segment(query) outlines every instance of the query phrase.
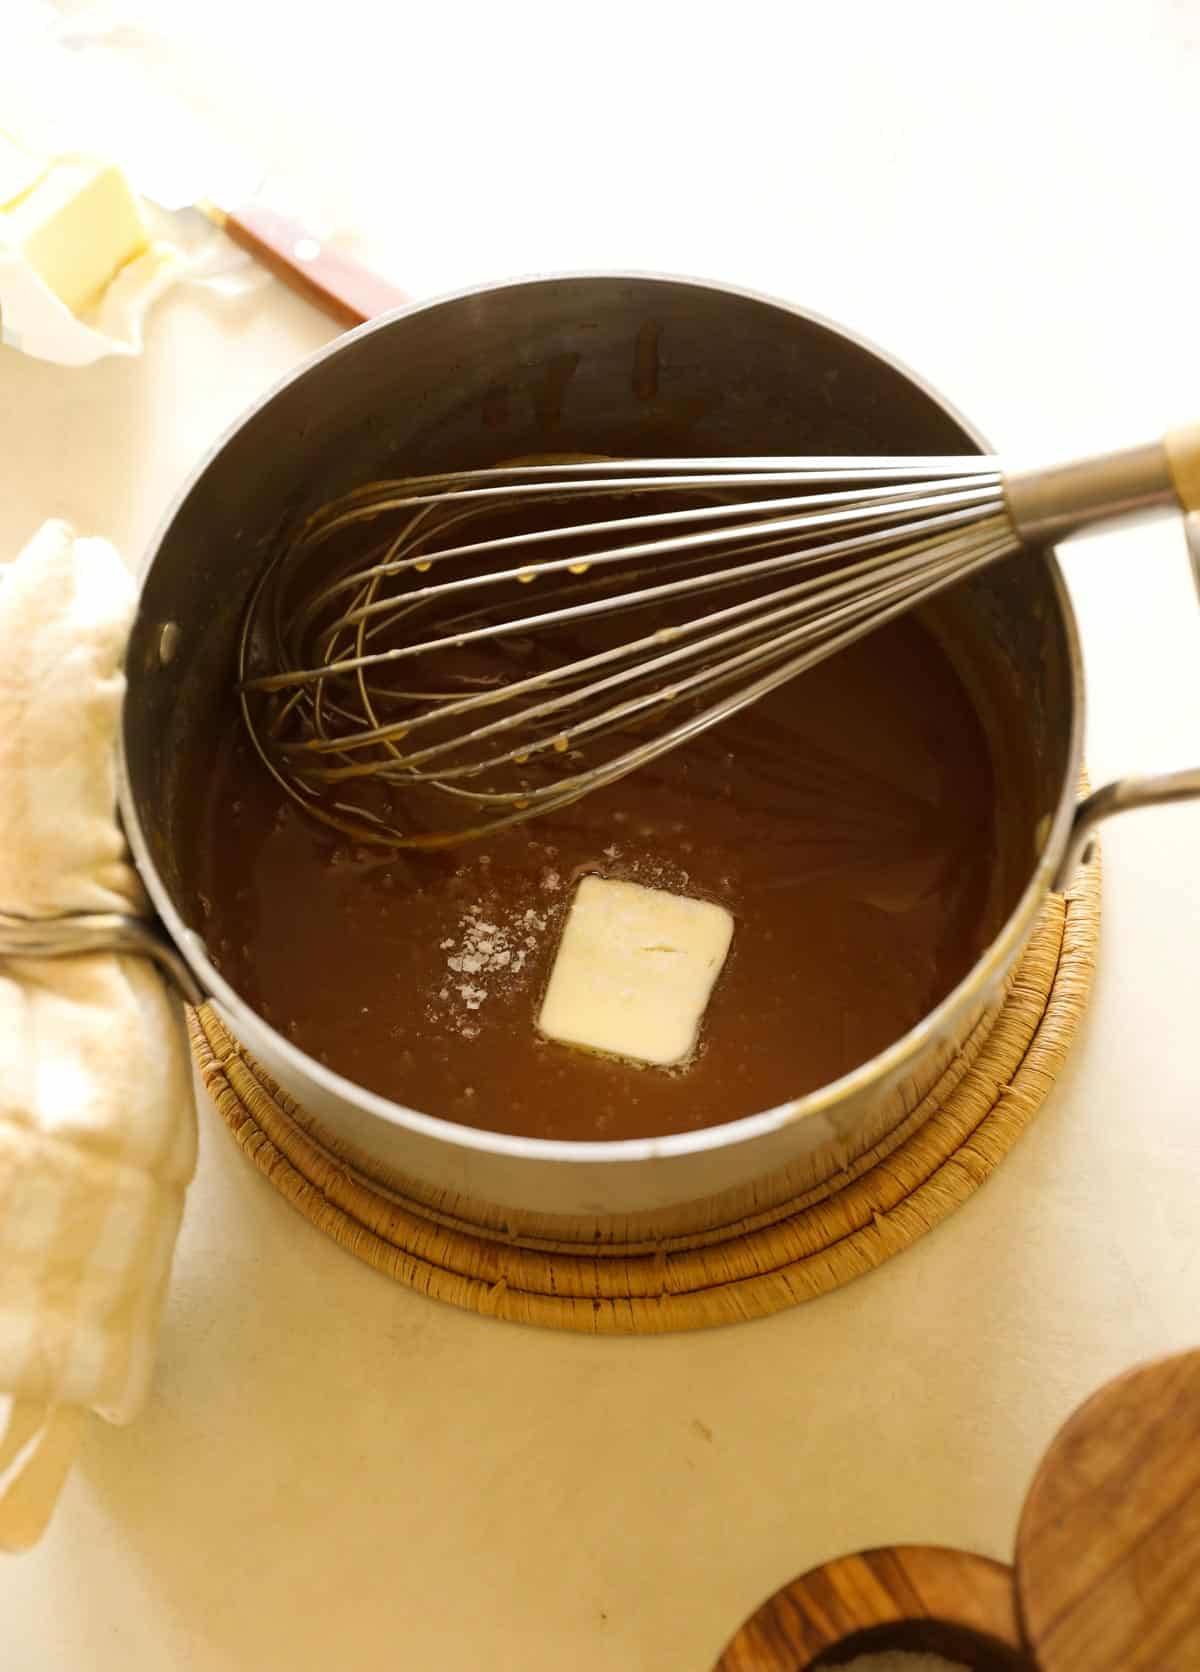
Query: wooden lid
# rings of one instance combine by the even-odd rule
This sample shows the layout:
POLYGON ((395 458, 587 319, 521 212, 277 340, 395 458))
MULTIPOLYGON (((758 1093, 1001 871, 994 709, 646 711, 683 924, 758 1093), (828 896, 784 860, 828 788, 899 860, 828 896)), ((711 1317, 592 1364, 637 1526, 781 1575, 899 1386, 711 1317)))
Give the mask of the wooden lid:
POLYGON ((1101 1390, 1072 1416, 1053 1442, 1026 1498, 1017 1540, 1017 1593, 1025 1635, 1041 1672, 1196 1672, 1200 1665, 1200 1350, 1132 1370, 1101 1390))
POLYGON ((897 1546, 845 1556, 810 1571, 778 1591, 745 1622, 719 1658, 713 1672, 798 1672, 814 1663, 831 1666, 858 1654, 896 1649, 935 1654, 972 1667, 972 1672, 1010 1672, 1028 1667, 1021 1650, 1014 1611, 1010 1568, 992 1560, 963 1551, 925 1546, 897 1546))

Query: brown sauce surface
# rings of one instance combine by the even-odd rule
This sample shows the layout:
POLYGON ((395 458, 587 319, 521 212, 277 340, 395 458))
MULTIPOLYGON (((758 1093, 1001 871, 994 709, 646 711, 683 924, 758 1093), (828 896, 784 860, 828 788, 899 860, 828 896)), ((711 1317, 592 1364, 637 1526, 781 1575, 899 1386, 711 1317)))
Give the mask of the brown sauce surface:
POLYGON ((965 974, 997 929, 987 901, 996 848, 996 796, 988 744, 966 691, 933 637, 914 619, 895 622, 663 760, 559 813, 441 852, 386 851, 357 845, 301 813, 255 759, 233 707, 196 766, 195 850, 186 859, 192 920, 229 983, 286 1037, 349 1079, 412 1108, 475 1127, 542 1138, 611 1140, 688 1131, 736 1119, 805 1094, 857 1067, 915 1025, 965 974), (683 1070, 641 1069, 540 1039, 535 1020, 575 881, 587 873, 627 879, 724 903, 737 920, 730 955, 708 1006, 697 1054, 683 1070))

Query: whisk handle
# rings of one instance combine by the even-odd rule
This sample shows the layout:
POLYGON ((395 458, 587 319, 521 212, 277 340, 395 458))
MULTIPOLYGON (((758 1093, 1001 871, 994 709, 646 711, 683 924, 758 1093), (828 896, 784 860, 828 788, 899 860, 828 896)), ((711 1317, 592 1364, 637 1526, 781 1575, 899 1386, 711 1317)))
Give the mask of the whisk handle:
POLYGON ((221 224, 229 237, 285 283, 338 322, 350 328, 405 304, 411 299, 393 284, 319 239, 303 223, 262 205, 250 204, 221 216, 221 224))
POLYGON ((1048 544, 1088 530, 1165 510, 1200 511, 1200 424, 1173 429, 1162 441, 1046 468, 1007 474, 1004 485, 1007 507, 1016 532, 1026 544, 1048 544))
POLYGON ((1200 512, 1200 422, 1170 430, 1164 440, 1170 470, 1181 505, 1186 512, 1200 512))

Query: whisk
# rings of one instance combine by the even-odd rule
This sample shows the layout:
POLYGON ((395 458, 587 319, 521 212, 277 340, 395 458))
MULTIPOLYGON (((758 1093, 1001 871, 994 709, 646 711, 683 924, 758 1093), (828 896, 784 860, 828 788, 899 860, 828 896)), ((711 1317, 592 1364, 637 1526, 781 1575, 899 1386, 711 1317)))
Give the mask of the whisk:
POLYGON ((1200 425, 1147 446, 1039 471, 1008 474, 995 456, 605 459, 535 462, 370 483, 322 507, 274 554, 246 609, 240 645, 240 695, 245 725, 263 761, 290 795, 319 819, 364 842, 434 848, 560 808, 676 748, 889 621, 1011 554, 1136 514, 1200 508, 1200 425))

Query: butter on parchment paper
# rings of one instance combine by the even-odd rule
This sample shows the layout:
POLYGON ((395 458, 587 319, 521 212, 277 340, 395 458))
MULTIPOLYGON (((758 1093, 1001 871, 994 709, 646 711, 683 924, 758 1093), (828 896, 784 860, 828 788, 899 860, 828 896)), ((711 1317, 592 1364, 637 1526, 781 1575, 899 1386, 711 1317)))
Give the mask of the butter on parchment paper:
POLYGON ((148 248, 150 236, 144 213, 123 172, 116 165, 84 157, 65 157, 46 164, 0 134, 0 245, 21 256, 45 286, 76 314, 104 290, 124 266, 148 248))

